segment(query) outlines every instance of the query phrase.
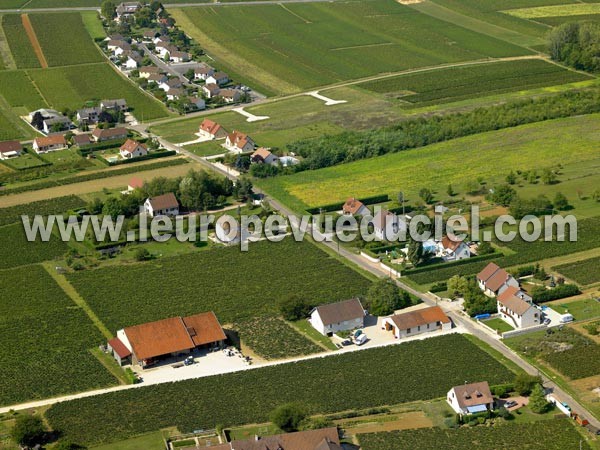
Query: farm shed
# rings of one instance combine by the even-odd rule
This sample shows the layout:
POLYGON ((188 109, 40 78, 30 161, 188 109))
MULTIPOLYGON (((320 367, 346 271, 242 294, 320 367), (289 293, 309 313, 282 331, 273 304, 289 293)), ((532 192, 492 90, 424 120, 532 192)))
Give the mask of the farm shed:
POLYGON ((382 323, 383 330, 391 331, 396 339, 415 335, 427 332, 435 331, 440 329, 447 330, 451 329, 452 325, 451 321, 439 306, 434 306, 405 313, 395 315, 385 318, 382 323))
POLYGON ((329 336, 339 331, 345 331, 363 327, 364 323, 365 312, 359 299, 351 299, 345 301, 318 306, 312 310, 310 317, 310 322, 313 327, 322 334, 329 336))

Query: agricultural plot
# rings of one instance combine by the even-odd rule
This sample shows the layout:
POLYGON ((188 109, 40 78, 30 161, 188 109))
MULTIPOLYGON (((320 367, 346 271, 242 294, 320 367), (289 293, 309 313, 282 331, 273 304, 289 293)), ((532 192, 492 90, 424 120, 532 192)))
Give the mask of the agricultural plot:
POLYGON ((350 79, 354 79, 385 72, 392 72, 443 63, 529 54, 529 50, 423 14, 392 0, 359 2, 279 5, 233 6, 214 8, 189 8, 171 11, 178 23, 230 72, 238 74, 259 90, 277 93, 287 93, 350 79), (245 17, 246 27, 242 31, 235 24, 238 17, 245 17))
POLYGON ((21 223, 0 227, 0 248, 4 256, 0 261, 0 269, 3 269, 50 260, 65 255, 68 249, 67 244, 61 241, 58 237, 53 236, 49 242, 44 242, 39 239, 33 242, 28 241, 21 223))
POLYGON ((74 195, 70 195, 63 197, 58 197, 51 200, 47 200, 23 204, 17 206, 2 208, 0 210, 0 226, 20 222, 22 214, 30 216, 37 215, 61 214, 73 209, 84 207, 86 202, 79 197, 74 195))
POLYGON ((29 169, 42 166, 47 165, 45 162, 32 154, 26 153, 19 157, 10 160, 2 161, 2 164, 10 168, 17 170, 22 170, 29 169))
POLYGON ((597 257, 558 266, 552 268, 566 277, 581 285, 589 285, 600 281, 600 257, 597 257))
POLYGON ((531 423, 511 424, 492 427, 479 426, 473 427, 463 427, 459 429, 447 429, 433 428, 397 431, 358 435, 362 450, 395 450, 399 448, 409 448, 413 450, 427 450, 437 448, 443 448, 449 450, 469 450, 508 449, 515 448, 533 450, 562 450, 573 447, 574 442, 581 442, 581 449, 591 449, 587 442, 583 441, 572 423, 566 419, 545 420, 531 423))
POLYGON ((27 111, 31 111, 41 107, 48 106, 42 98, 39 93, 32 84, 25 71, 21 70, 15 71, 4 71, 0 72, 0 94, 8 103, 12 107, 24 107, 27 111))
POLYGON ((30 41, 23 26, 21 15, 17 14, 8 14, 2 16, 2 27, 7 40, 14 60, 18 68, 35 68, 40 67, 39 61, 33 49, 30 41))
POLYGON ((86 11, 81 13, 81 15, 84 25, 92 39, 102 39, 106 37, 106 33, 103 26, 102 22, 99 17, 97 11, 86 11))
POLYGON ((98 62, 105 60, 94 44, 87 30, 79 13, 72 13, 57 13, 29 14, 29 18, 33 26, 44 55, 49 67, 98 62))
POLYGON ((0 338, 3 344, 0 348, 0 369, 3 375, 0 379, 0 404, 5 405, 116 384, 115 380, 88 350, 103 342, 102 336, 83 311, 72 302, 40 265, 31 267, 0 271, 0 283, 3 287, 3 295, 0 299, 0 338))
POLYGON ((596 14, 589 14, 573 15, 563 16, 541 17, 537 17, 530 20, 552 26, 553 27, 560 25, 567 22, 592 21, 600 21, 600 13, 596 14))
POLYGON ((315 344, 307 338, 300 334, 283 320, 279 318, 266 316, 245 320, 236 323, 236 328, 243 343, 249 347, 258 355, 266 359, 277 359, 323 352, 323 348, 315 344))
POLYGON ((385 94, 409 103, 424 106, 514 91, 562 84, 592 79, 590 76, 571 71, 542 60, 522 60, 458 67, 424 72, 377 80, 357 85, 371 92, 385 94))
POLYGON ((510 9, 505 9, 504 13, 523 19, 533 19, 547 17, 589 15, 600 14, 600 4, 596 3, 577 3, 573 4, 563 4, 542 6, 526 8, 510 9))
POLYGON ((54 405, 46 414, 51 426, 64 432, 68 439, 81 444, 88 444, 113 441, 175 425, 182 431, 214 428, 215 424, 232 425, 267 422, 270 411, 277 405, 292 401, 303 401, 312 413, 325 413, 373 407, 443 397, 450 387, 468 380, 487 380, 493 385, 512 380, 515 375, 487 353, 461 335, 455 334, 381 348, 350 353, 187 381, 139 388, 54 405), (402 382, 389 382, 397 377, 402 372, 402 382))

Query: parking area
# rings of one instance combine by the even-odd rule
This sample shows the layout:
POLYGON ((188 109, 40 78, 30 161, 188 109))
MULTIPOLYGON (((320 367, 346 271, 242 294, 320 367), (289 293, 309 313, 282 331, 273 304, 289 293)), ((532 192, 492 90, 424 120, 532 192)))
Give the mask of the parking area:
POLYGON ((560 320, 562 315, 548 306, 541 306, 540 308, 542 311, 544 315, 544 320, 546 319, 550 319, 550 324, 549 322, 548 327, 551 327, 561 325, 561 321, 560 320))

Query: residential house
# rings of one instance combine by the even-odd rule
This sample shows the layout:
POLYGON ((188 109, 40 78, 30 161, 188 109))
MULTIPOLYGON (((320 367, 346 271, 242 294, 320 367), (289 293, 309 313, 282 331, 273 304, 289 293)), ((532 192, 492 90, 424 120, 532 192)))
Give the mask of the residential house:
POLYGON ((227 137, 228 133, 221 125, 215 122, 210 119, 204 119, 200 125, 198 135, 202 138, 218 139, 222 139, 227 137))
POLYGON ((200 67, 195 68, 194 73, 194 79, 199 80, 203 80, 205 81, 208 77, 212 76, 215 72, 214 68, 211 67, 207 65, 203 65, 200 67))
POLYGON ((121 37, 117 39, 109 39, 107 43, 107 48, 110 52, 114 52, 116 49, 120 48, 123 43, 126 42, 123 37, 121 37))
POLYGON ((126 54, 127 60, 123 63, 122 67, 123 67, 129 70, 133 70, 140 66, 142 62, 142 57, 138 52, 132 51, 126 54))
POLYGON ((142 6, 140 2, 123 2, 116 7, 116 11, 117 21, 121 21, 123 18, 134 15, 142 6))
POLYGON ((216 84, 220 86, 228 83, 230 80, 228 76, 225 72, 222 72, 218 71, 220 72, 215 72, 211 75, 206 78, 206 83, 208 84, 212 84, 210 83, 216 84))
POLYGON ((73 144, 79 146, 79 147, 91 144, 92 140, 91 139, 91 134, 89 133, 79 133, 81 134, 77 134, 73 135, 71 139, 73 144))
POLYGON ((198 110, 202 110, 206 109, 206 103, 204 99, 202 97, 192 96, 193 97, 189 97, 189 100, 190 104, 198 110))
MULTIPOLYGON (((126 53, 131 51, 131 46, 128 42, 124 41, 119 41, 110 46, 115 48, 112 51, 114 56, 121 56, 125 54, 126 53)), ((111 42, 108 43, 111 44, 111 42)))
POLYGON ((445 261, 455 261, 470 258, 471 254, 469 248, 465 242, 457 240, 452 239, 448 236, 444 236, 439 244, 438 249, 439 251, 438 256, 440 257, 445 261))
POLYGON ((125 159, 130 159, 148 155, 148 150, 145 144, 142 144, 132 139, 128 139, 120 148, 120 155, 125 159))
POLYGON ((168 54, 179 51, 178 47, 173 45, 169 42, 161 42, 161 43, 155 45, 155 53, 157 53, 161 58, 165 58, 168 54))
POLYGON ((167 82, 168 78, 165 74, 159 73, 155 73, 157 74, 151 74, 147 77, 146 78, 148 81, 148 83, 154 83, 159 85, 167 82))
POLYGON ((384 319, 382 323, 382 328, 387 331, 391 331, 396 339, 399 339, 437 330, 448 330, 452 328, 452 322, 439 306, 433 306, 393 315, 384 319))
POLYGON ((447 401, 454 411, 461 416, 482 412, 494 409, 494 400, 487 382, 477 382, 453 387, 447 394, 447 401))
POLYGON ((267 149, 263 147, 259 147, 251 156, 251 162, 254 163, 276 165, 278 164, 278 157, 271 152, 267 149))
POLYGON ((92 124, 98 122, 99 116, 103 109, 99 107, 90 107, 88 108, 84 108, 77 111, 76 117, 79 123, 92 124))
POLYGON ((359 200, 352 197, 353 198, 348 198, 342 207, 342 211, 344 215, 362 216, 366 216, 371 214, 370 210, 359 200))
POLYGON ((153 41, 159 34, 160 33, 156 30, 146 30, 145 32, 144 30, 142 37, 143 37, 143 41, 148 42, 153 42, 153 41))
POLYGON ((226 102, 224 103, 235 103, 240 101, 242 94, 241 90, 235 89, 221 89, 218 95, 226 102))
POLYGON ((166 92, 173 88, 178 89, 182 88, 184 86, 179 78, 172 78, 167 80, 167 81, 160 84, 159 83, 159 88, 166 92))
POLYGON ((391 241, 396 240, 395 235, 402 232, 406 232, 407 226, 405 219, 387 210, 382 208, 374 215, 373 221, 374 233, 377 239, 384 241, 385 240, 389 240, 391 241))
POLYGON ((253 140, 249 136, 244 133, 235 130, 227 136, 225 143, 225 147, 231 151, 235 153, 242 153, 249 152, 254 150, 255 144, 253 140))
POLYGON ((132 177, 129 182, 127 190, 130 192, 135 190, 138 189, 142 189, 144 185, 144 181, 141 178, 137 177, 132 177))
POLYGON ((158 67, 154 66, 144 66, 139 69, 139 76, 142 78, 149 78, 150 76, 151 75, 156 74, 160 74, 162 70, 158 67))
POLYGON ((124 111, 122 112, 127 111, 128 107, 127 108, 127 103, 125 99, 112 99, 110 100, 102 100, 100 103, 100 107, 105 110, 124 111))
POLYGON ((167 100, 173 101, 185 96, 187 92, 183 89, 179 88, 170 88, 167 92, 167 100))
POLYGON ((68 130, 73 126, 71 121, 68 117, 62 116, 54 117, 50 118, 43 121, 43 127, 42 131, 47 134, 68 130))
POLYGON ((144 210, 150 217, 165 216, 174 216, 179 214, 179 204, 174 194, 172 192, 155 197, 146 199, 144 206, 144 210))
POLYGON ((511 286, 518 288, 519 284, 517 280, 493 262, 491 262, 477 275, 477 279, 479 287, 488 297, 493 297, 498 295, 511 286))
POLYGON ((169 44, 171 41, 170 36, 166 35, 161 35, 157 37, 156 36, 153 40, 153 42, 155 45, 164 44, 169 44))
POLYGON ((45 137, 39 137, 35 138, 33 144, 33 148, 38 154, 67 148, 67 143, 63 135, 58 134, 45 137))
POLYGON ((43 108, 30 112, 28 116, 28 119, 30 123, 32 122, 35 115, 39 113, 43 119, 47 119, 56 117, 60 117, 63 115, 57 111, 53 109, 47 109, 43 108))
POLYGON ((117 331, 116 341, 109 342, 110 349, 117 350, 117 355, 120 359, 130 357, 132 364, 145 368, 159 361, 172 356, 188 354, 197 349, 221 348, 227 338, 218 320, 213 312, 206 312, 191 316, 183 317, 175 317, 125 328, 117 331), (129 351, 130 355, 122 348, 121 344, 129 351))
POLYGON ((5 141, 0 143, 0 160, 6 160, 17 157, 21 155, 23 150, 21 143, 18 141, 5 141))
POLYGON ((180 51, 176 50, 178 51, 174 51, 170 52, 169 57, 170 55, 170 61, 176 63, 180 63, 187 62, 191 60, 191 54, 187 52, 180 51))
POLYGON ((527 328, 541 324, 541 312, 532 304, 531 297, 517 287, 509 286, 497 296, 497 305, 499 317, 510 325, 516 329, 527 328))
POLYGON ((330 336, 340 331, 347 331, 363 327, 366 313, 359 299, 351 299, 345 301, 317 306, 311 311, 309 320, 313 328, 314 328, 322 334, 326 336, 330 336))
POLYGON ((212 450, 343 450, 339 439, 339 435, 337 427, 329 427, 320 429, 295 432, 268 436, 258 436, 245 440, 234 440, 228 443, 209 448, 212 450))
POLYGON ((215 97, 220 93, 220 89, 219 86, 213 83, 206 83, 206 84, 202 86, 202 90, 205 96, 209 99, 215 97))
POLYGON ((98 128, 94 129, 92 133, 92 137, 95 142, 101 142, 111 140, 125 139, 128 135, 128 130, 124 128, 119 127, 115 128, 104 129, 98 128))

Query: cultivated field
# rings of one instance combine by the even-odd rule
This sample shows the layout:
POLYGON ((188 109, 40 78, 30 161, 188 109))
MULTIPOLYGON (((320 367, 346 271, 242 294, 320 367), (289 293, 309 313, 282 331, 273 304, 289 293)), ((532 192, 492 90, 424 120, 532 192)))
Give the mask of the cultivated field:
POLYGON ((27 239, 21 223, 14 223, 16 224, 0 227, 0 247, 4 256, 0 261, 0 269, 3 269, 50 260, 65 255, 68 249, 67 244, 63 242, 54 235, 49 242, 43 242, 39 239, 34 242, 29 242, 27 239))
POLYGON ((600 281, 600 257, 597 257, 572 263, 570 263, 553 267, 553 269, 570 279, 581 285, 589 285, 600 281))
POLYGON ((468 380, 487 380, 493 385, 512 380, 514 374, 489 355, 461 335, 449 335, 409 343, 252 370, 182 382, 165 384, 118 392, 54 405, 46 414, 53 428, 63 431, 68 438, 81 444, 113 441, 175 425, 182 431, 213 428, 217 423, 227 426, 251 423, 263 423, 268 420, 268 414, 276 405, 291 401, 303 401, 312 413, 325 413, 373 407, 443 397, 450 387, 468 380), (389 382, 398 379, 398 373, 402 373, 402 382, 389 382))
POLYGON ((240 79, 267 93, 287 93, 350 79, 365 77, 384 72, 391 72, 443 63, 530 54, 529 50, 420 13, 393 0, 280 5, 232 6, 213 8, 191 8, 171 11, 184 30, 204 46, 209 54, 217 59, 236 79, 240 79), (236 25, 236 18, 244 16, 246 26, 242 29, 236 25))
POLYGON ((13 207, 4 207, 0 209, 0 226, 15 223, 21 221, 21 215, 37 215, 60 214, 72 209, 79 208, 85 206, 85 201, 75 195, 63 196, 55 199, 23 204, 13 207))
POLYGON ((33 68, 40 67, 39 61, 33 49, 30 41, 23 26, 22 18, 20 14, 8 14, 2 16, 2 27, 10 48, 14 60, 18 68, 33 68))

